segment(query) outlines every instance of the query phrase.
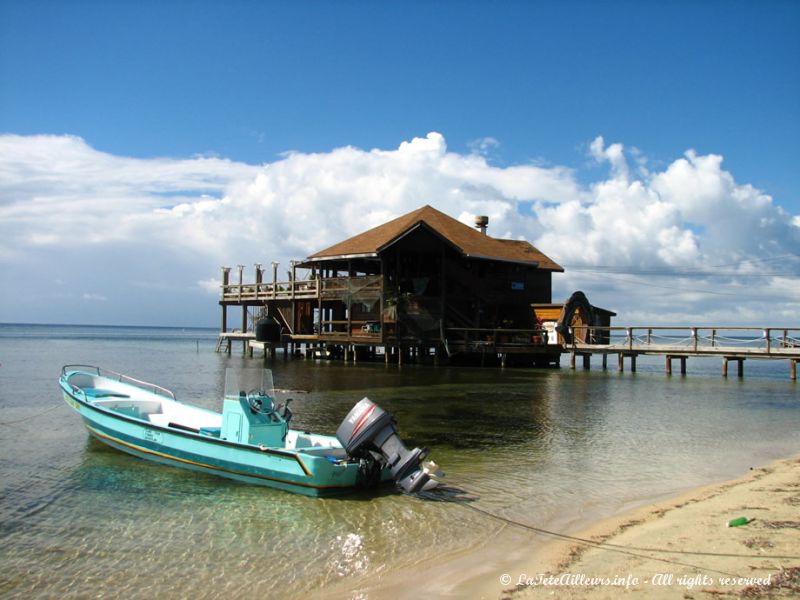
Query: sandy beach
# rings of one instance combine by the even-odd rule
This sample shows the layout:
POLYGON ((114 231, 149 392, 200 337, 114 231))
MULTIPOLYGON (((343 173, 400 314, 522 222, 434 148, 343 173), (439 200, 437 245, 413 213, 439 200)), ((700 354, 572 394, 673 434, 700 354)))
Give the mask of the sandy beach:
MULTIPOLYGON (((796 457, 751 470, 739 479, 694 490, 679 497, 635 510, 625 515, 606 520, 575 536, 592 542, 586 543, 566 540, 552 543, 540 554, 518 564, 498 576, 496 597, 513 599, 562 598, 614 599, 620 596, 642 598, 727 598, 800 597, 800 458, 796 457), (748 519, 747 525, 728 527, 728 522, 743 517, 748 519)), ((480 597, 490 591, 484 587, 480 597)))
MULTIPOLYGON (((694 489, 671 499, 651 503, 601 521, 573 535, 531 547, 531 531, 511 524, 480 547, 438 563, 381 577, 355 591, 329 590, 319 598, 409 599, 418 597, 487 600, 526 600, 542 598, 612 600, 621 597, 669 599, 800 597, 800 456, 753 469, 738 479, 694 489), (744 517, 749 523, 731 528, 727 522, 744 517)), ((548 537, 537 534, 533 539, 548 537)))

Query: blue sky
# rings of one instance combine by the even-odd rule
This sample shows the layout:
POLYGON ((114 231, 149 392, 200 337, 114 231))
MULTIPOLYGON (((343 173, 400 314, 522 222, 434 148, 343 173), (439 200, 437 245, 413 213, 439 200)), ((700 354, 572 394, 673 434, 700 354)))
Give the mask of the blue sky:
MULTIPOLYGON (((556 290, 563 294, 579 286, 630 321, 664 314, 641 308, 664 280, 646 281, 640 271, 671 269, 675 275, 732 264, 740 279, 703 281, 703 288, 737 296, 754 286, 753 266, 781 265, 771 293, 782 300, 781 324, 796 315, 800 214, 800 2, 350 2, 0 1, 0 167, 0 220, 21 240, 0 253, 3 277, 29 280, 42 299, 20 307, 9 295, 0 299, 0 321, 40 321, 216 324, 215 299, 201 288, 212 288, 220 263, 295 259, 426 202, 466 221, 471 210, 494 214, 495 234, 526 238, 575 271, 556 290), (66 256, 107 272, 112 257, 129 275, 112 286, 119 298, 87 274, 77 294, 65 291, 59 310, 46 300, 66 256), (233 227, 247 217, 285 224, 283 229, 263 228, 285 243, 264 242, 256 231, 221 245, 214 227, 233 227), (306 244, 298 224, 319 211, 351 215, 306 244), (85 226, 95 228, 83 251, 65 250, 76 212, 93 211, 85 226), (635 284, 580 279, 577 274, 608 268, 627 269, 635 284), (173 308, 152 301, 144 290, 154 287, 175 293, 173 308), (584 253, 570 247, 568 217, 587 239, 584 253), (410 176, 406 158, 416 152, 429 161, 410 176), (625 229, 632 232, 623 251, 611 247, 625 229), (749 231, 761 238, 757 243, 732 239, 749 231), (123 224, 115 235, 99 235, 118 219, 123 224), (339 185, 314 178, 329 169, 339 185), (161 238, 144 240, 141 232, 157 231, 161 238), (372 186, 361 198, 357 180, 372 186)), ((673 319, 702 314, 748 323, 758 315, 717 294, 707 294, 670 314, 673 319)), ((691 282, 670 281, 668 287, 701 289, 694 277, 691 282)))

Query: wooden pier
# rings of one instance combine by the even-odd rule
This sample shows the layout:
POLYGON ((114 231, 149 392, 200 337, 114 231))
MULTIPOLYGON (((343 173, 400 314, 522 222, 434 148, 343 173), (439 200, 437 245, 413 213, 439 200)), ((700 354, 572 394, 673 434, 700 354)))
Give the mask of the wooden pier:
POLYGON ((617 356, 617 370, 624 371, 625 358, 629 361, 630 370, 636 372, 636 357, 643 355, 660 355, 665 357, 665 373, 672 374, 673 361, 679 361, 681 375, 686 373, 687 359, 691 357, 716 357, 722 359, 722 376, 728 377, 730 363, 735 363, 738 377, 744 377, 744 361, 748 359, 775 360, 785 360, 789 362, 791 380, 797 380, 797 365, 800 360, 800 329, 785 328, 725 327, 607 327, 575 326, 571 344, 564 345, 564 352, 570 353, 570 368, 575 369, 577 357, 581 357, 584 369, 590 368, 591 358, 595 353, 602 357, 603 369, 607 368, 608 355, 617 356), (606 343, 593 343, 601 339, 606 343))
POLYGON ((257 341, 253 333, 229 332, 220 334, 217 350, 231 352, 231 344, 236 341, 242 342, 243 351, 252 357, 255 350, 274 360, 279 349, 285 358, 296 356, 308 358, 336 358, 355 363, 361 360, 381 360, 397 364, 426 362, 437 365, 445 363, 449 354, 467 353, 479 357, 481 365, 509 366, 514 364, 535 365, 539 357, 541 365, 559 364, 553 357, 562 354, 569 354, 569 368, 575 369, 579 359, 584 369, 590 369, 592 356, 599 355, 604 370, 608 368, 608 356, 616 357, 616 369, 623 373, 626 363, 631 372, 637 371, 637 356, 664 356, 665 373, 672 376, 674 362, 680 374, 686 375, 688 358, 717 358, 722 360, 722 377, 728 377, 733 362, 737 377, 744 377, 744 361, 749 360, 783 360, 789 363, 791 380, 797 380, 797 366, 800 361, 800 329, 738 327, 597 327, 575 326, 571 343, 549 344, 545 330, 452 328, 443 333, 445 342, 439 347, 422 344, 412 338, 385 340, 374 334, 332 336, 327 335, 285 336, 279 344, 257 341), (602 339, 608 343, 592 343, 591 339, 602 339))

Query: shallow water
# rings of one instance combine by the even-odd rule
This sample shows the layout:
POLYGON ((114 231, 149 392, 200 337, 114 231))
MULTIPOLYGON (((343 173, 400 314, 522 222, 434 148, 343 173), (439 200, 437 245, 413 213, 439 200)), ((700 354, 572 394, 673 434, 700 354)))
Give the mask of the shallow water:
MULTIPOLYGON (((11 597, 161 596, 263 598, 299 598, 360 589, 366 582, 419 564, 437 562, 503 534, 503 524, 453 502, 432 502, 388 492, 323 501, 145 462, 108 448, 89 437, 78 416, 61 401, 56 380, 64 363, 96 364, 171 388, 183 400, 219 410, 226 367, 260 365, 260 360, 214 353, 215 331, 195 329, 0 326, 0 594, 11 597)), ((296 427, 332 434, 354 403, 366 394, 396 416, 406 444, 428 446, 451 484, 465 490, 476 507, 519 521, 554 528, 570 528, 591 518, 612 514, 627 504, 742 474, 750 467, 799 452, 800 400, 785 363, 746 363, 745 379, 721 378, 719 361, 690 360, 688 377, 663 375, 663 359, 640 360, 636 374, 611 371, 440 368, 278 360, 272 363, 276 387, 293 390, 296 427)))

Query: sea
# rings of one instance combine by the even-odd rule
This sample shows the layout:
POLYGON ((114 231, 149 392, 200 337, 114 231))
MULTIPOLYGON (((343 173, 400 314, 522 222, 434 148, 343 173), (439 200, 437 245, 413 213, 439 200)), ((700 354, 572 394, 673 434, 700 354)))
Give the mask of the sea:
MULTIPOLYGON (((720 359, 689 359, 687 375, 665 375, 663 358, 640 358, 635 373, 599 368, 569 370, 567 356, 556 369, 435 367, 277 358, 271 361, 246 357, 235 344, 232 354, 215 353, 217 333, 214 329, 0 324, 0 595, 4 598, 380 598, 380 581, 407 578, 438 564, 508 544, 508 557, 533 556, 549 537, 508 523, 518 523, 555 532, 575 532, 596 520, 699 486, 744 475, 749 469, 800 453, 800 394, 785 361, 745 361, 745 376, 722 378, 720 359), (407 446, 425 446, 445 473, 446 489, 422 498, 403 495, 391 489, 330 499, 316 499, 152 463, 111 449, 90 437, 77 414, 61 399, 57 382, 63 365, 76 363, 100 366, 169 388, 183 401, 220 410, 226 368, 270 367, 276 385, 294 398, 295 427, 332 435, 352 406, 366 395, 395 416, 407 446)), ((487 571, 486 578, 496 578, 504 566, 501 562, 487 571)), ((460 589, 451 596, 469 598, 471 592, 460 589)))

